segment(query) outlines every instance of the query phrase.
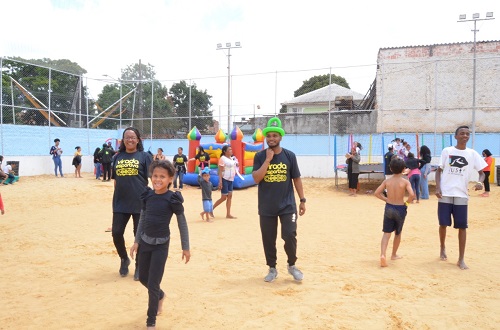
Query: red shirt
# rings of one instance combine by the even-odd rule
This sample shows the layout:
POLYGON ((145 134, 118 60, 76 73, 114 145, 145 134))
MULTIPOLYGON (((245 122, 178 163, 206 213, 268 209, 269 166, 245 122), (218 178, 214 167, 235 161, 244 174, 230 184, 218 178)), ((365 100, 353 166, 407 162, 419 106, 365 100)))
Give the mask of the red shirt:
POLYGON ((484 169, 483 167, 483 172, 489 172, 491 171, 491 167, 493 159, 492 156, 487 156, 489 157, 485 157, 484 160, 486 161, 487 165, 484 169))

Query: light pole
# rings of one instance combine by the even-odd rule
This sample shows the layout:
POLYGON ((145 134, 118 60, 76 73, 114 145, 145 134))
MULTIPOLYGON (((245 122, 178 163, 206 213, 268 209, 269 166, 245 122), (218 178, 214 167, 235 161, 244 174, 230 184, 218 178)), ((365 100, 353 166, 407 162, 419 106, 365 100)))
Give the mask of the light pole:
POLYGON ((466 14, 459 15, 459 20, 456 22, 474 22, 474 29, 470 31, 474 31, 473 52, 473 84, 472 107, 472 142, 471 147, 474 148, 475 141, 476 119, 476 59, 476 34, 479 30, 475 27, 477 26, 477 21, 491 20, 494 19, 493 12, 486 12, 486 18, 481 19, 479 13, 472 14, 472 19, 466 20, 466 14))
POLYGON ((231 85, 230 64, 230 57, 231 55, 230 50, 233 48, 241 48, 241 46, 240 42, 235 42, 235 43, 234 47, 230 42, 226 42, 228 43, 225 43, 225 47, 220 43, 217 44, 217 50, 222 50, 227 49, 228 51, 226 55, 228 60, 228 67, 227 65, 228 73, 228 130, 228 132, 227 130, 228 137, 231 132, 231 85))

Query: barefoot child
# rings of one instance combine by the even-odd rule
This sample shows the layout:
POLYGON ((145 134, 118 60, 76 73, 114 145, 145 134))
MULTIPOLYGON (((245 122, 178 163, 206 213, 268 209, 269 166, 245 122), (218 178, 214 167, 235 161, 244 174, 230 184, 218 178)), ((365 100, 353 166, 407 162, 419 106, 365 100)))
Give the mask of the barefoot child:
POLYGON ((402 258, 397 255, 397 251, 401 241, 401 233, 407 212, 407 206, 414 198, 414 194, 410 182, 402 177, 402 172, 405 167, 405 161, 399 158, 395 157, 390 162, 390 166, 393 176, 385 181, 377 188, 374 194, 376 197, 386 202, 383 226, 383 234, 381 242, 381 249, 380 264, 382 268, 388 266, 386 256, 386 252, 392 231, 395 231, 391 261, 402 258), (404 203, 405 192, 408 192, 408 199, 404 203), (384 189, 387 189, 387 197, 383 196, 384 189))
POLYGON ((152 175, 151 179, 154 190, 148 188, 141 196, 143 206, 134 244, 129 251, 132 260, 137 252, 139 272, 139 280, 148 290, 149 298, 147 314, 147 329, 155 329, 156 319, 157 314, 161 314, 165 293, 161 290, 160 285, 162 279, 169 250, 170 234, 169 226, 172 215, 176 214, 180 234, 182 249, 182 258, 187 263, 190 259, 188 227, 184 213, 183 198, 180 192, 173 192, 169 190, 176 170, 169 160, 152 161, 150 168, 152 175))
POLYGON ((209 217, 213 211, 212 196, 212 184, 210 181, 210 168, 206 168, 201 171, 201 176, 198 176, 198 181, 200 185, 202 192, 203 212, 200 213, 201 219, 202 221, 213 222, 209 217))

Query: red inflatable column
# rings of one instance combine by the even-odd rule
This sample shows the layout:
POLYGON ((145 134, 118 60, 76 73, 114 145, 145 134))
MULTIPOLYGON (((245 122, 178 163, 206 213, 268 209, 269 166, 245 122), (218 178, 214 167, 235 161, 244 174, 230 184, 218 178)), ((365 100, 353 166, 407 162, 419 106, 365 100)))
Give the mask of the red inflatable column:
MULTIPOLYGON (((195 125, 190 132, 187 135, 189 142, 188 159, 194 158, 197 152, 197 148, 200 146, 201 134, 195 125)), ((194 173, 195 171, 196 161, 188 161, 187 168, 187 172, 190 173, 194 173)))
POLYGON ((237 126, 236 125, 231 133, 231 142, 230 142, 233 153, 234 156, 238 159, 239 163, 239 172, 240 174, 244 174, 243 170, 244 166, 244 143, 242 142, 243 138, 243 134, 239 127, 237 126))

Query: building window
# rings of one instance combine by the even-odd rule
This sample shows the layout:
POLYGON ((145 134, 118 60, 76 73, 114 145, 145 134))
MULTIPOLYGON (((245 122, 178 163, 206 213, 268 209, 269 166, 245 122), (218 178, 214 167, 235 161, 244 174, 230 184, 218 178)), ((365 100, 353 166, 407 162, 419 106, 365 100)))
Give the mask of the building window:
POLYGON ((292 107, 292 109, 291 107, 289 113, 303 113, 303 108, 292 107))

